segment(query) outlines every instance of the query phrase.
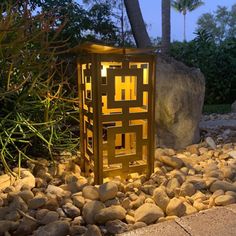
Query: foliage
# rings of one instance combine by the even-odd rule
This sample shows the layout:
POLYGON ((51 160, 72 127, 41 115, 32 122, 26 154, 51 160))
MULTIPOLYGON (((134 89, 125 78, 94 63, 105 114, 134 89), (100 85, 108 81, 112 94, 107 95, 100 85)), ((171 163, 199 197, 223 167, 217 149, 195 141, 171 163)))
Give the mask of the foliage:
POLYGON ((206 13, 201 16, 198 21, 197 24, 198 25, 197 30, 200 31, 204 30, 208 32, 213 36, 214 40, 218 43, 228 38, 236 37, 236 4, 234 4, 231 9, 227 9, 227 7, 218 6, 217 10, 213 13, 206 13))
POLYGON ((37 5, 41 8, 41 12, 46 13, 49 18, 54 17, 57 19, 56 26, 62 24, 62 22, 67 22, 60 35, 61 39, 68 39, 72 47, 78 44, 82 41, 88 40, 93 41, 102 41, 108 44, 113 44, 118 41, 117 28, 111 17, 111 8, 109 4, 93 4, 89 10, 86 10, 73 0, 60 1, 60 0, 46 0, 41 2, 37 5))
POLYGON ((214 41, 214 37, 206 31, 199 31, 195 39, 189 43, 185 42, 184 43, 176 42, 172 43, 172 56, 178 60, 182 61, 189 66, 200 68, 204 75, 206 79, 206 87, 205 102, 208 104, 231 103, 236 99, 234 92, 236 88, 236 38, 230 38, 219 44, 214 41))
MULTIPOLYGON (((25 9, 26 2, 27 4, 28 11, 33 12, 36 14, 43 14, 46 19, 50 20, 54 19, 53 25, 51 25, 49 37, 57 27, 63 24, 65 25, 61 30, 59 37, 62 40, 67 40, 70 47, 72 47, 81 43, 84 41, 90 41, 103 43, 113 45, 121 45, 120 24, 117 23, 117 19, 118 15, 117 12, 117 8, 113 4, 118 5, 113 1, 92 1, 89 5, 88 9, 78 3, 74 0, 67 0, 63 1, 57 0, 33 0, 23 1, 14 0, 14 7, 18 12, 26 10, 25 9)), ((126 39, 127 44, 133 43, 129 36, 127 36, 126 39)), ((129 31, 124 32, 128 35, 129 31)))
POLYGON ((184 15, 187 14, 188 10, 190 12, 194 10, 200 6, 204 4, 204 2, 200 0, 172 0, 172 7, 176 9, 178 11, 184 15))
POLYGON ((172 0, 171 5, 172 7, 182 14, 183 14, 184 18, 184 41, 186 41, 186 16, 187 12, 190 12, 196 9, 202 5, 204 4, 204 2, 200 0, 172 0))
POLYGON ((116 33, 116 39, 117 40, 113 41, 113 45, 120 46, 134 46, 134 41, 130 26, 126 12, 124 9, 124 4, 123 0, 115 1, 117 0, 110 0, 112 1, 104 0, 83 0, 84 4, 88 5, 88 11, 91 12, 94 8, 98 8, 102 6, 106 6, 109 11, 107 11, 107 15, 109 15, 111 20, 116 27, 115 30, 112 31, 116 33))
POLYGON ((0 154, 1 162, 7 171, 12 173, 9 167, 10 163, 21 165, 22 159, 28 159, 34 154, 52 156, 53 152, 64 148, 71 149, 77 147, 79 138, 73 133, 71 122, 76 120, 77 111, 74 106, 76 101, 73 98, 73 90, 69 88, 68 65, 66 61, 59 56, 66 51, 66 47, 65 42, 55 40, 64 25, 60 25, 56 29, 55 24, 56 19, 50 20, 42 14, 32 16, 29 11, 25 10, 22 15, 19 11, 15 11, 15 6, 4 5, 0 10, 0 65, 1 69, 0 74, 1 78, 0 85, 0 154), (49 29, 53 27, 54 34, 49 37, 49 29), (35 153, 35 146, 41 152, 35 153))
POLYGON ((231 104, 215 104, 213 105, 204 105, 203 109, 203 113, 207 114, 211 114, 214 113, 219 114, 230 113, 231 111, 231 104))

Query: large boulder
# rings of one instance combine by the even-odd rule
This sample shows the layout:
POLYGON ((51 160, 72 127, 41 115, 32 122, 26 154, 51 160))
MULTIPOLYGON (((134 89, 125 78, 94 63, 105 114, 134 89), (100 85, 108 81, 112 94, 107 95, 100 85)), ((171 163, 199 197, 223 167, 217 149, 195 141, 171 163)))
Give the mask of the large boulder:
POLYGON ((156 87, 157 97, 155 106, 156 110, 155 118, 156 124, 157 142, 157 146, 162 147, 170 147, 176 149, 181 149, 191 144, 196 143, 200 140, 199 124, 200 120, 204 101, 205 87, 205 80, 203 75, 199 69, 189 68, 182 63, 178 62, 173 59, 165 59, 159 56, 157 62, 157 80, 156 87))
POLYGON ((236 113, 236 100, 232 103, 231 107, 231 111, 232 113, 236 113))

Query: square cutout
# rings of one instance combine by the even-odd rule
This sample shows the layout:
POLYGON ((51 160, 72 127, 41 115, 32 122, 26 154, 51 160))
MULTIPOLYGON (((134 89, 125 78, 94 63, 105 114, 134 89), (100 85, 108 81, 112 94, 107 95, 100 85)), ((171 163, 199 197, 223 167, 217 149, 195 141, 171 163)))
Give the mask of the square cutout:
POLYGON ((137 100, 137 76, 115 76, 115 93, 114 100, 117 101, 126 101, 137 100))
POLYGON ((129 155, 136 154, 136 133, 132 132, 133 133, 124 133, 116 134, 115 137, 115 156, 125 155, 129 155))

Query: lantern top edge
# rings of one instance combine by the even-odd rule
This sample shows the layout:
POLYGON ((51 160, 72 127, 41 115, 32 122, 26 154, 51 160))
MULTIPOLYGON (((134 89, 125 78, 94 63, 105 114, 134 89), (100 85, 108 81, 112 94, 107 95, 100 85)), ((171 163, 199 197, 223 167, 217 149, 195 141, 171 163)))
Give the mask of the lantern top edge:
POLYGON ((120 55, 125 54, 129 55, 148 54, 154 55, 156 53, 154 48, 122 48, 105 45, 101 44, 97 44, 89 42, 85 42, 85 43, 79 45, 74 47, 75 48, 70 49, 70 52, 74 54, 80 53, 97 54, 116 54, 120 55))

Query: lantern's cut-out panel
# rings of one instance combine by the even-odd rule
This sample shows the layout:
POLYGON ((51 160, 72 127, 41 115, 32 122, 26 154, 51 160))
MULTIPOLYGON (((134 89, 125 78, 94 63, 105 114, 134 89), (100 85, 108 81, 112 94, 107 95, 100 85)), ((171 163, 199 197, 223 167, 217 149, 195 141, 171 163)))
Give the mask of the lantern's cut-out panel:
POLYGON ((95 177, 95 182, 102 182, 105 177, 115 176, 119 175, 124 177, 131 173, 148 173, 152 172, 153 164, 153 157, 152 153, 153 147, 153 102, 153 71, 154 67, 153 60, 146 60, 141 57, 125 59, 120 56, 107 59, 109 57, 95 54, 80 61, 79 68, 79 81, 81 105, 80 104, 81 130, 81 153, 89 162, 93 162, 95 177))

